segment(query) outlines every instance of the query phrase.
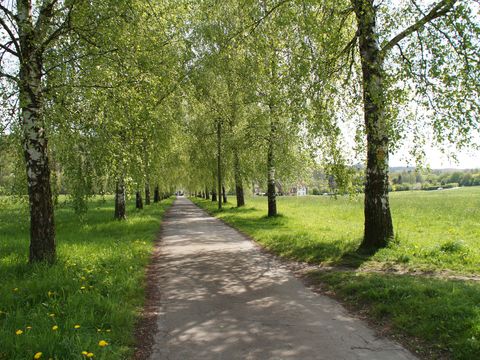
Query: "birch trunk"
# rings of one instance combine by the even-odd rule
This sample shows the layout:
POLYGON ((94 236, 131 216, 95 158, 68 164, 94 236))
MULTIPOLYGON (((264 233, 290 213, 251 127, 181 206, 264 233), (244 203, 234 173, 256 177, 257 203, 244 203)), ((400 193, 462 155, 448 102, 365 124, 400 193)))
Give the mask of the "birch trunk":
POLYGON ((138 191, 136 193, 136 208, 139 209, 143 209, 143 203, 141 193, 142 192, 138 191))
POLYGON ((146 205, 150 205, 151 204, 150 193, 150 186, 149 182, 146 182, 145 185, 145 203, 146 205))
POLYGON ((242 179, 240 163, 239 157, 237 151, 234 151, 234 169, 235 187, 237 206, 237 207, 241 207, 245 205, 244 192, 242 179))
POLYGON ((29 1, 17 1, 18 19, 18 34, 21 51, 19 75, 19 103, 22 129, 23 133, 23 145, 27 176, 30 214, 30 248, 29 259, 31 263, 41 261, 54 262, 56 254, 54 216, 50 180, 50 173, 47 144, 47 140, 43 115, 44 103, 43 99, 42 78, 43 55, 39 41, 33 25, 31 6, 29 1))
POLYGON ((373 0, 354 0, 355 11, 357 19, 359 32, 359 44, 362 68, 363 84, 364 118, 367 137, 367 160, 364 207, 365 224, 364 229, 364 237, 360 248, 373 250, 384 247, 388 244, 389 239, 393 237, 393 227, 389 203, 388 186, 389 158, 389 143, 388 128, 385 113, 383 61, 380 55, 380 49, 375 31, 376 23, 376 15, 373 0))
POLYGON ((221 122, 217 120, 217 175, 218 197, 218 209, 222 209, 222 187, 221 156, 221 122))
POLYGON ((222 191, 223 203, 225 204, 227 203, 227 199, 226 190, 224 185, 222 185, 222 191))
POLYGON ((268 212, 268 217, 277 216, 276 197, 275 167, 274 145, 274 141, 276 134, 276 129, 275 124, 272 118, 270 125, 270 134, 268 142, 267 165, 268 174, 267 181, 268 212))
POLYGON ((125 220, 126 218, 126 200, 125 187, 124 180, 123 178, 118 180, 116 184, 115 201, 115 213, 114 218, 118 220, 125 220))

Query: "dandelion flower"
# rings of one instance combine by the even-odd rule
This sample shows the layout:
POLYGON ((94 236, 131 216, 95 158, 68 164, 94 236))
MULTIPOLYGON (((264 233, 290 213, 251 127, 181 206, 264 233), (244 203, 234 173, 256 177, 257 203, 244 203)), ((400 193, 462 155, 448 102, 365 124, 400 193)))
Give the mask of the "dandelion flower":
POLYGON ((101 332, 102 330, 101 329, 97 329, 97 332, 101 332))
POLYGON ((37 352, 36 354, 35 352, 34 359, 40 359, 42 356, 42 352, 37 352))
POLYGON ((87 351, 82 351, 82 353, 81 354, 86 356, 88 353, 87 351))
POLYGON ((104 347, 108 345, 108 344, 109 343, 104 340, 100 340, 98 344, 100 347, 104 347))
POLYGON ((111 329, 107 329, 106 332, 111 332, 111 329))
POLYGON ((74 325, 75 330, 76 329, 80 329, 78 328, 82 327, 78 324, 74 325))
POLYGON ((23 331, 19 329, 17 330, 16 330, 15 334, 18 335, 24 334, 23 333, 23 331))
POLYGON ((85 286, 83 286, 79 289, 84 290, 85 288, 85 286))
POLYGON ((55 324, 52 328, 53 332, 54 331, 58 330, 58 326, 56 325, 55 324))
POLYGON ((90 352, 86 355, 89 359, 90 358, 94 357, 94 354, 90 352))
POLYGON ((51 291, 48 291, 47 295, 48 293, 48 297, 50 297, 54 295, 55 293, 51 291))
POLYGON ((50 313, 49 316, 51 317, 55 317, 55 314, 54 313, 50 313))
POLYGON ((31 326, 27 326, 26 328, 27 330, 31 330, 33 328, 31 326))

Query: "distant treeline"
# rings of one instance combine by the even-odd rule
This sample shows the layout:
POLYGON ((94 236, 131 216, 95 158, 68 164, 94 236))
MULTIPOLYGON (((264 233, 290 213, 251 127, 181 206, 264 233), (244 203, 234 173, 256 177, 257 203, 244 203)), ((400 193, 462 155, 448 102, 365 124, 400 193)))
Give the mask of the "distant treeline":
POLYGON ((414 170, 392 172, 390 176, 391 191, 422 190, 436 190, 439 188, 450 188, 462 186, 480 186, 480 169, 472 169, 470 170, 431 170, 429 173, 423 174, 414 170))
MULTIPOLYGON (((428 172, 423 172, 407 168, 395 168, 390 170, 389 179, 389 187, 390 191, 429 190, 445 189, 466 186, 480 186, 480 169, 464 169, 460 170, 452 169, 435 169, 428 172)), ((312 195, 319 195, 327 193, 338 193, 338 189, 335 181, 333 177, 318 171, 314 171, 312 180, 308 185, 308 193, 312 195)), ((363 191, 365 179, 361 170, 357 170, 354 176, 352 177, 353 187, 359 192, 363 191)))

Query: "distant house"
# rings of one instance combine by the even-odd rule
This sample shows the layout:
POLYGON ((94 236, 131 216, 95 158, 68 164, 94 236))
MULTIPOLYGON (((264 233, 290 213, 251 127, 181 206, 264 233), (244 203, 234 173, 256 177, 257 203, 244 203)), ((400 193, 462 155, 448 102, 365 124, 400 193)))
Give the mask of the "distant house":
POLYGON ((297 191, 296 195, 299 196, 306 196, 307 194, 307 187, 303 185, 302 185, 298 187, 297 186, 297 191))
POLYGON ((293 196, 306 196, 308 193, 308 187, 302 184, 298 184, 297 186, 291 188, 289 194, 293 196))

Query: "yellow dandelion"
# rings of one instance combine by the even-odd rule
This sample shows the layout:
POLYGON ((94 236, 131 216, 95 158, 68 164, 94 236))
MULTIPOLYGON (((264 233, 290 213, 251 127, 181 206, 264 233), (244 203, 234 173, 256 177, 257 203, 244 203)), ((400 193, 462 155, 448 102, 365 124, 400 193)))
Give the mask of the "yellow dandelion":
POLYGON ((86 356, 88 353, 87 351, 82 351, 82 353, 81 354, 86 356))
POLYGON ((49 316, 51 317, 55 317, 55 314, 54 313, 50 313, 49 316))
POLYGON ((84 290, 85 288, 85 286, 83 286, 79 289, 84 290))
POLYGON ((31 326, 27 326, 26 328, 27 330, 31 330, 33 328, 31 326))
POLYGON ((47 295, 48 293, 48 297, 50 297, 54 295, 55 293, 56 292, 48 291, 47 295))
POLYGON ((74 325, 75 330, 76 329, 80 329, 78 328, 82 327, 78 324, 74 325))
POLYGON ((108 345, 108 344, 109 343, 104 340, 100 340, 98 344, 100 347, 104 347, 108 345))
POLYGON ((94 354, 90 352, 86 355, 89 359, 90 358, 94 357, 94 354))
POLYGON ((23 334, 23 330, 17 329, 19 330, 16 330, 15 334, 18 335, 19 335, 23 334))
POLYGON ((52 328, 53 332, 54 331, 58 330, 58 326, 56 325, 55 324, 52 328))
POLYGON ((40 359, 42 356, 42 352, 37 352, 36 354, 35 352, 34 359, 40 359))
POLYGON ((101 329, 97 329, 97 332, 101 332, 102 330, 101 329))
POLYGON ((106 332, 111 332, 111 329, 107 329, 106 332))

